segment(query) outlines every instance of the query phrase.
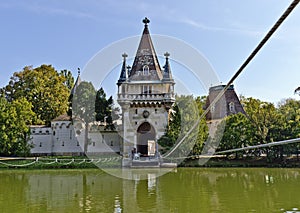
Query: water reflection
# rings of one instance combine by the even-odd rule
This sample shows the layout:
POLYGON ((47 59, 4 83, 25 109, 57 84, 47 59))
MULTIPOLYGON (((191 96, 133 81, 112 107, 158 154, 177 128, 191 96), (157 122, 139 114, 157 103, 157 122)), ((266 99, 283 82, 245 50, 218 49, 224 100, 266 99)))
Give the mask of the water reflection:
POLYGON ((298 187, 300 187, 300 169, 196 169, 180 169, 176 172, 172 172, 160 177, 154 169, 146 174, 136 170, 130 172, 133 179, 129 180, 120 179, 97 170, 69 170, 47 171, 23 171, 19 170, 5 171, 0 171, 0 212, 117 212, 238 212, 247 212, 251 211, 264 212, 299 212, 300 204, 298 187))

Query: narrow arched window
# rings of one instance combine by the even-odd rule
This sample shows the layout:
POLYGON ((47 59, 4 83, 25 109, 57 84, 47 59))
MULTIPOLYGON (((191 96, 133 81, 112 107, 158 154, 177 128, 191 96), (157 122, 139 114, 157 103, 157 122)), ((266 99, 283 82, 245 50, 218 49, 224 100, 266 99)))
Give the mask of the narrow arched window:
POLYGON ((148 65, 144 65, 143 68, 143 75, 149 75, 149 66, 148 65))
POLYGON ((230 102, 229 105, 229 111, 232 113, 236 112, 235 111, 235 106, 233 102, 230 102))

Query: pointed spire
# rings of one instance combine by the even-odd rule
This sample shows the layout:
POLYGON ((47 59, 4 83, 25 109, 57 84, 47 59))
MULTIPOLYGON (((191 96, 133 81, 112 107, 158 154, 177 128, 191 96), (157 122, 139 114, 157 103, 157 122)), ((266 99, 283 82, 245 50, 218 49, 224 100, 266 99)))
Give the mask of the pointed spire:
POLYGON ((128 74, 126 68, 126 58, 129 56, 124 52, 122 55, 123 59, 123 63, 122 65, 120 77, 117 84, 119 85, 123 82, 128 78, 128 74))
POLYGON ((130 79, 135 80, 162 80, 163 76, 153 44, 151 38, 148 28, 148 23, 149 25, 150 21, 146 16, 143 20, 144 26, 143 34, 142 35, 134 61, 129 77, 130 79))
POLYGON ((78 75, 74 85, 71 91, 71 93, 73 96, 76 91, 77 86, 78 87, 81 82, 80 73, 80 68, 76 68, 78 69, 78 75))
POLYGON ((170 55, 167 51, 164 55, 166 60, 165 64, 163 68, 164 68, 163 79, 165 81, 174 81, 172 77, 171 69, 169 61, 169 57, 170 55))

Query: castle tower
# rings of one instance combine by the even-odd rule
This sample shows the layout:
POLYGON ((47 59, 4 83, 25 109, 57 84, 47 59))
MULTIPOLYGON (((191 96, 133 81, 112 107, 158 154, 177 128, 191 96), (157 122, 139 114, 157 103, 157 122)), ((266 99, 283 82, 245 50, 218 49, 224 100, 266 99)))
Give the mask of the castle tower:
MULTIPOLYGON (((234 89, 234 85, 230 85, 230 86, 225 92, 219 100, 212 106, 211 105, 211 110, 207 113, 206 118, 206 119, 209 129, 210 136, 212 136, 213 137, 217 126, 221 121, 224 117, 234 114, 241 113, 246 114, 242 106, 234 89)), ((206 100, 205 109, 207 108, 224 88, 227 85, 217 85, 219 86, 214 86, 209 88, 209 94, 206 100)))
POLYGON ((130 156, 131 150, 135 148, 137 152, 144 156, 155 157, 158 153, 158 147, 157 140, 164 134, 168 121, 168 117, 169 109, 175 101, 174 86, 175 83, 173 79, 169 62, 169 53, 165 53, 165 62, 164 69, 161 69, 151 38, 148 27, 150 20, 146 18, 143 20, 144 28, 132 67, 128 66, 126 60, 127 54, 123 53, 123 62, 120 77, 117 83, 118 89, 118 97, 117 101, 122 109, 122 128, 121 133, 123 137, 123 154, 125 158, 130 156))

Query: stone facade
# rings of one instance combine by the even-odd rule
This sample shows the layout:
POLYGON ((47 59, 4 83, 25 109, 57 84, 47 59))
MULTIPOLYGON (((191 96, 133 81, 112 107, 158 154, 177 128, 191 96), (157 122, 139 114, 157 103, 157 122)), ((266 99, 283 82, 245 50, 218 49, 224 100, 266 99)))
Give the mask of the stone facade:
POLYGON ((122 125, 121 134, 123 138, 123 156, 128 157, 130 156, 132 150, 134 149, 143 156, 158 156, 158 147, 157 140, 165 133, 165 129, 168 123, 169 110, 175 101, 174 86, 175 83, 172 77, 169 61, 168 59, 169 53, 165 53, 165 62, 164 69, 161 69, 151 38, 148 27, 149 20, 146 17, 143 21, 145 25, 136 55, 132 67, 126 65, 126 59, 127 55, 123 53, 123 65, 122 65, 120 77, 117 83, 118 89, 118 98, 117 100, 122 109, 122 125))
MULTIPOLYGON (((211 105, 211 110, 208 112, 206 116, 207 124, 209 128, 209 136, 214 137, 216 131, 218 126, 224 117, 234 114, 241 113, 245 114, 245 112, 234 89, 234 85, 231 85, 225 92, 219 100, 212 106, 211 105)), ((227 85, 219 85, 209 88, 209 94, 206 100, 205 109, 208 108, 211 103, 218 95, 224 88, 227 85)))
MULTIPOLYGON (((76 132, 74 127, 68 116, 61 116, 51 121, 51 127, 39 126, 31 126, 31 138, 28 142, 33 146, 31 149, 31 154, 36 155, 83 155, 83 145, 84 131, 76 132)), ((95 154, 104 153, 120 153, 120 137, 117 131, 110 131, 104 130, 104 125, 91 125, 88 138, 89 138, 89 143, 87 153, 90 154, 97 153, 95 154)))

